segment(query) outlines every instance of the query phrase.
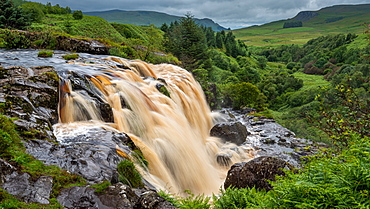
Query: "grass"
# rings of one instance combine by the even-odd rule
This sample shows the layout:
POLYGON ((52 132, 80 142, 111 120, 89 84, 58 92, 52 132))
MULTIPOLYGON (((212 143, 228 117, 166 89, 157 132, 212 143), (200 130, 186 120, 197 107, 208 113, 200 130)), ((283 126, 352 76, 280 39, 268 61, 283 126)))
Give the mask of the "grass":
POLYGON ((370 5, 363 6, 358 6, 345 8, 339 7, 329 8, 318 11, 319 15, 306 22, 303 22, 303 27, 293 28, 283 28, 283 25, 286 20, 282 20, 269 23, 259 26, 255 26, 234 30, 233 31, 234 35, 239 39, 243 41, 248 45, 259 46, 290 44, 296 44, 300 45, 304 44, 309 40, 320 36, 341 33, 351 33, 362 34, 365 30, 364 23, 369 21, 368 17, 370 5), (338 21, 328 22, 328 19, 336 19, 337 17, 338 21))
POLYGON ((67 60, 71 60, 79 58, 79 54, 69 54, 61 56, 63 57, 63 59, 67 60))
POLYGON ((39 51, 38 53, 38 57, 52 57, 54 52, 52 51, 39 51))
MULTIPOLYGON (((70 187, 72 185, 80 185, 78 186, 86 185, 86 181, 82 177, 68 173, 67 171, 63 170, 56 166, 47 166, 27 153, 20 137, 15 129, 15 125, 12 120, 0 114, 0 157, 5 160, 12 163, 12 165, 24 172, 29 173, 33 179, 36 179, 43 175, 48 175, 53 177, 53 184, 51 198, 56 198, 61 189, 70 187)), ((40 204, 27 204, 18 200, 10 195, 5 191, 0 189, 0 208, 40 208, 40 204)), ((43 208, 61 208, 55 199, 51 199, 51 204, 47 206, 43 206, 43 208)))
POLYGON ((302 91, 307 90, 312 88, 321 87, 325 86, 330 84, 330 82, 325 80, 323 75, 309 75, 302 72, 296 72, 292 75, 295 77, 303 80, 303 86, 300 90, 302 91))
POLYGON ((121 43, 125 41, 124 37, 114 29, 112 25, 102 18, 98 17, 84 15, 82 20, 73 20, 72 14, 66 15, 60 15, 48 14, 42 21, 41 23, 33 23, 29 29, 29 30, 34 31, 45 32, 50 31, 63 33, 67 33, 73 36, 87 37, 91 38, 100 39, 105 39, 110 40, 117 43, 121 43))

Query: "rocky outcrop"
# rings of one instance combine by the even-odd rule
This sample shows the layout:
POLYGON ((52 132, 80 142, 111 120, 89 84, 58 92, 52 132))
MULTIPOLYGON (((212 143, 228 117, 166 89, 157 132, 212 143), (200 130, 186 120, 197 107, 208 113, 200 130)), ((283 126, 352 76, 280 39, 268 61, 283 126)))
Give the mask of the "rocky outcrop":
POLYGON ((267 181, 275 181, 275 175, 284 175, 283 169, 292 169, 293 167, 288 163, 280 159, 271 157, 259 157, 257 158, 245 163, 240 163, 234 164, 228 172, 224 185, 224 188, 232 187, 239 188, 252 188, 254 187, 260 189, 271 190, 272 186, 267 181))
POLYGON ((143 208, 152 209, 174 209, 175 207, 169 202, 159 195, 154 191, 147 190, 133 189, 121 183, 117 183, 117 184, 110 186, 106 189, 100 193, 96 193, 94 188, 88 187, 71 187, 62 191, 57 200, 63 207, 68 209, 83 208, 115 209, 145 209, 143 208))
POLYGON ((124 144, 130 143, 130 139, 124 134, 116 133, 100 128, 92 128, 94 129, 87 130, 85 134, 71 137, 64 137, 60 143, 62 144, 57 144, 43 140, 31 140, 26 143, 27 152, 43 162, 47 165, 55 165, 70 172, 70 173, 79 175, 86 179, 88 183, 101 183, 102 181, 117 182, 117 164, 125 159, 117 154, 116 149, 117 145, 122 150, 130 153, 130 148, 124 144))
POLYGON ((63 36, 59 36, 55 39, 57 40, 57 44, 56 48, 60 50, 71 51, 87 53, 94 54, 98 54, 105 55, 109 54, 109 48, 103 44, 95 40, 91 39, 86 40, 78 39, 63 36))
POLYGON ((247 137, 249 133, 246 128, 242 123, 238 122, 230 122, 228 123, 221 123, 217 124, 211 129, 210 134, 212 136, 218 137, 227 142, 235 143, 235 144, 239 145, 245 142, 247 137))
POLYGON ((318 15, 319 15, 318 13, 310 11, 302 11, 298 13, 293 19, 295 21, 300 21, 304 22, 309 20, 318 15))
POLYGON ((41 49, 48 48, 53 44, 53 49, 58 50, 62 50, 76 52, 87 53, 101 55, 108 55, 110 48, 104 44, 96 40, 88 38, 82 39, 73 38, 61 35, 59 36, 54 36, 47 33, 35 32, 25 31, 21 30, 11 31, 17 38, 23 39, 24 45, 23 47, 28 47, 41 49), (40 46, 40 42, 38 45, 31 45, 31 42, 35 42, 43 39, 43 42, 40 46))
POLYGON ((58 97, 57 92, 59 81, 57 74, 53 67, 45 66, 27 68, 23 67, 11 67, 2 69, 0 75, 0 93, 0 102, 4 104, 1 108, 3 114, 18 119, 13 122, 17 125, 18 130, 23 137, 26 137, 42 139, 53 139, 54 137, 51 131, 52 129, 52 124, 57 123, 58 119, 57 107, 58 105, 58 97))
POLYGON ((281 159, 296 167, 301 167, 301 162, 305 156, 312 155, 318 152, 318 148, 325 146, 325 144, 319 143, 315 143, 309 140, 296 137, 294 133, 277 123, 272 119, 266 118, 262 116, 257 116, 251 115, 249 110, 239 110, 237 111, 229 109, 224 109, 220 112, 223 113, 227 121, 226 123, 231 123, 240 122, 245 126, 249 133, 244 144, 248 144, 255 148, 259 156, 265 156, 276 157, 281 159))
POLYGON ((41 176, 36 179, 32 178, 28 173, 23 173, 18 171, 17 168, 0 158, 0 174, 1 180, 0 184, 2 188, 10 194, 28 203, 33 203, 50 204, 49 200, 50 196, 52 190, 53 180, 51 176, 41 176))

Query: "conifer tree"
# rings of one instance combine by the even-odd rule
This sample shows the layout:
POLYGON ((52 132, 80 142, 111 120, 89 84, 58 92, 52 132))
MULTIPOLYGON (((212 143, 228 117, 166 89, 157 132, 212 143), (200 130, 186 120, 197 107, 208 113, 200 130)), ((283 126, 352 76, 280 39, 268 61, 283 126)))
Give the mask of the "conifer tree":
POLYGON ((171 24, 166 35, 167 40, 165 44, 166 48, 171 52, 177 57, 179 58, 185 68, 191 71, 199 67, 200 60, 206 60, 207 58, 206 52, 208 48, 206 42, 205 34, 199 25, 195 23, 193 18, 189 13, 185 17, 181 18, 179 22, 175 22, 171 24))
POLYGON ((12 1, 8 0, 0 0, 0 28, 13 29, 23 29, 27 26, 30 25, 30 19, 27 15, 23 13, 23 10, 19 7, 15 6, 12 1))

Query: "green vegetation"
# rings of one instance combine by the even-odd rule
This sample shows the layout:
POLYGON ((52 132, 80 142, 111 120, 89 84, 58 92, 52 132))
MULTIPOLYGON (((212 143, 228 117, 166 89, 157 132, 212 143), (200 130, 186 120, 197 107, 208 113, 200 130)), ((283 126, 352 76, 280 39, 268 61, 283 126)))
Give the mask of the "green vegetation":
POLYGON ((82 11, 78 10, 76 11, 74 11, 72 15, 75 20, 81 20, 83 18, 83 14, 82 11))
POLYGON ((79 58, 79 55, 77 54, 67 54, 62 56, 63 58, 63 59, 67 60, 71 60, 79 58))
POLYGON ((187 197, 183 198, 174 196, 166 193, 167 192, 161 191, 157 193, 162 196, 165 199, 173 204, 176 208, 187 209, 194 209, 192 208, 201 209, 207 209, 211 208, 211 206, 210 202, 211 198, 203 195, 196 195, 192 194, 189 190, 185 191, 187 197))
POLYGON ((220 198, 215 201, 215 208, 367 208, 370 204, 370 199, 369 195, 370 185, 368 181, 370 161, 369 160, 369 138, 355 138, 351 140, 355 143, 336 157, 331 156, 332 153, 321 154, 310 158, 304 169, 297 172, 287 171, 286 176, 278 178, 277 182, 271 182, 275 189, 268 192, 256 190, 255 188, 237 189, 230 188, 223 192, 220 198))
POLYGON ((136 169, 133 163, 134 162, 132 162, 128 160, 122 160, 117 166, 117 170, 119 174, 119 181, 125 184, 127 184, 131 186, 132 187, 141 187, 143 186, 142 179, 140 174, 136 169))
POLYGON ((38 53, 38 57, 52 57, 54 52, 52 51, 39 51, 38 53))
POLYGON ((0 3, 0 28, 15 29, 23 29, 27 26, 30 25, 30 19, 22 9, 14 5, 12 1, 8 0, 1 0, 0 3))
MULTIPOLYGON (((70 187, 72 185, 79 185, 81 186, 86 184, 85 180, 80 176, 74 175, 62 170, 56 166, 46 166, 40 161, 34 159, 31 155, 27 154, 19 136, 15 129, 15 124, 7 117, 0 114, 0 158, 12 163, 12 165, 18 168, 23 172, 28 172, 35 180, 42 175, 49 175, 53 177, 53 184, 51 198, 56 198, 61 189, 70 187)), ((9 208, 36 208, 40 207, 40 204, 26 204, 13 197, 3 190, 0 190, 0 198, 1 200, 0 207, 9 208)), ((61 208, 55 199, 51 199, 51 204, 44 208, 61 208)))
MULTIPOLYGON (((257 109, 256 116, 273 117, 276 121, 294 132, 300 137, 327 143, 331 148, 324 150, 317 156, 309 157, 303 169, 292 172, 272 183, 274 189, 267 192, 253 188, 243 189, 227 189, 218 197, 214 197, 212 206, 208 197, 194 195, 188 192, 188 198, 178 198, 162 193, 160 194, 180 208, 365 208, 369 207, 369 163, 370 67, 369 42, 370 34, 357 34, 364 30, 368 32, 370 28, 354 21, 365 21, 367 6, 357 7, 339 6, 320 10, 318 15, 309 20, 302 21, 303 27, 283 28, 283 21, 274 22, 261 26, 256 26, 243 30, 215 32, 210 28, 200 26, 190 14, 169 24, 164 24, 159 28, 152 25, 144 26, 116 23, 110 24, 102 18, 84 15, 76 17, 68 7, 64 8, 56 5, 17 1, 16 5, 29 13, 33 23, 26 28, 29 32, 10 30, 8 26, 1 25, 0 34, 0 47, 9 48, 40 48, 52 50, 58 46, 58 38, 63 37, 86 40, 95 39, 110 47, 109 54, 132 59, 140 59, 154 63, 172 63, 177 64, 192 72, 203 88, 208 102, 213 109, 224 107, 243 108, 253 107, 257 109), (344 10, 339 16, 335 15, 339 9, 344 10), (344 34, 337 31, 347 31, 352 33, 344 34), (291 35, 298 37, 292 40, 291 35)), ((85 181, 54 166, 46 166, 24 152, 24 148, 11 120, 0 115, 0 157, 13 163, 23 171, 28 172, 35 178, 41 175, 52 175, 54 180, 52 196, 54 199, 60 190, 71 185, 86 185, 85 181)), ((125 160, 118 164, 119 180, 134 187, 142 187, 142 181, 132 162, 125 160)), ((1 207, 32 208, 32 203, 26 206, 0 189, 1 207)), ((109 185, 109 181, 93 186, 97 192, 103 192, 109 185)), ((31 132, 21 132, 25 140, 35 134, 31 132)), ((64 56, 65 60, 78 58, 76 53, 64 56)), ((170 97, 164 86, 160 92, 170 97)), ((146 164, 141 154, 137 153, 139 160, 146 164)), ((59 207, 53 198, 51 206, 59 207)), ((0 110, 5 106, 0 104, 0 110)))
MULTIPOLYGON (((334 35, 340 33, 350 33, 361 34, 364 32, 364 28, 363 24, 369 22, 368 16, 369 16, 370 7, 369 3, 364 5, 342 5, 325 8, 315 12, 318 15, 310 19, 303 21, 303 27, 287 28, 283 28, 284 23, 288 20, 282 20, 273 22, 258 26, 253 26, 232 31, 238 39, 243 40, 247 45, 263 46, 294 44, 302 45, 311 39, 330 34, 334 35)), ((296 21, 294 17, 287 22, 296 21)))
POLYGON ((303 25, 302 21, 288 21, 290 22, 285 22, 283 26, 283 28, 291 28, 298 27, 302 27, 303 25))
POLYGON ((95 193, 103 193, 105 189, 106 190, 111 184, 111 183, 107 181, 105 181, 99 184, 91 185, 90 187, 97 189, 95 191, 95 193))

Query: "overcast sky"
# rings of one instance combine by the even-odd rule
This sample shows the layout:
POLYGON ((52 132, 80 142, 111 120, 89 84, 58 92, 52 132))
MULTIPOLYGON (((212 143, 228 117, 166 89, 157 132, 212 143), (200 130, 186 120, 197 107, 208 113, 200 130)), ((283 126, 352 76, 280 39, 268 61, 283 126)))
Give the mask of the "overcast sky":
POLYGON ((93 11, 101 11, 113 9, 118 9, 130 11, 143 10, 163 12, 168 14, 182 16, 189 12, 197 18, 210 18, 224 27, 233 29, 266 23, 277 20, 292 18, 300 11, 315 11, 328 6, 343 4, 370 4, 370 0, 137 0, 133 1, 125 0, 30 0, 45 4, 49 2, 53 5, 58 4, 64 7, 68 6, 73 10, 80 10, 84 12, 93 11))

